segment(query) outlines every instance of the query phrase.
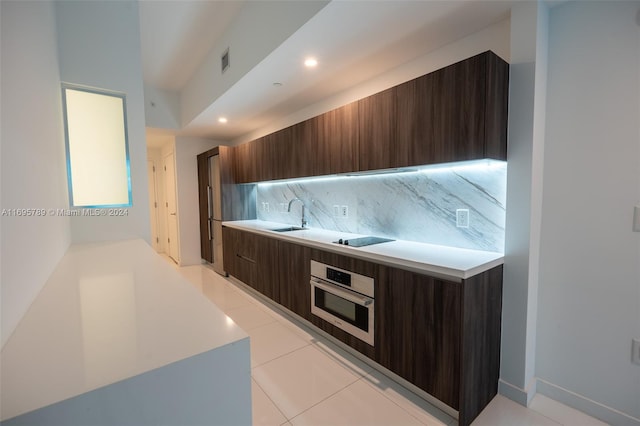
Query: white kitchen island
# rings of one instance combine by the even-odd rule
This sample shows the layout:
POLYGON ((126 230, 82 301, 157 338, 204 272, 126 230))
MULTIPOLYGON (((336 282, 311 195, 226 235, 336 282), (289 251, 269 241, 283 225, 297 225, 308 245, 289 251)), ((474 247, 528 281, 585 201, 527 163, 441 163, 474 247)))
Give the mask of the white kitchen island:
POLYGON ((1 369, 1 425, 201 425, 206 424, 251 425, 251 390, 249 336, 219 309, 204 297, 141 239, 71 246, 3 348, 0 355, 1 369))

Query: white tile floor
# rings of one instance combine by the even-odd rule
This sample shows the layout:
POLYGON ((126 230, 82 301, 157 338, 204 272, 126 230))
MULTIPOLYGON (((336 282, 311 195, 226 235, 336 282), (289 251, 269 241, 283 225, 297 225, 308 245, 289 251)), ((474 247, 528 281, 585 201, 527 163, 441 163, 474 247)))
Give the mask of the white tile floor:
MULTIPOLYGON (((220 308, 251 336, 253 425, 454 425, 456 421, 438 409, 317 334, 294 323, 228 280, 215 273, 208 266, 199 265, 177 268, 193 285, 220 308)), ((512 426, 521 425, 564 426, 605 425, 599 421, 541 395, 537 395, 528 409, 498 395, 472 424, 479 426, 512 426)), ((163 257, 175 265, 168 257, 163 257)))

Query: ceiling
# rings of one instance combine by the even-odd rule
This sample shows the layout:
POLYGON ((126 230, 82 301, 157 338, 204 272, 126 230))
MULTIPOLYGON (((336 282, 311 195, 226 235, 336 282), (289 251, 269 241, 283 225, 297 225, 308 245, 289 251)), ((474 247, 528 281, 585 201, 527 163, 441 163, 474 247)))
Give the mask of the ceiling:
MULTIPOLYGON (((149 140, 167 133, 192 135, 227 141, 231 141, 313 104, 468 35, 508 17, 513 1, 497 0, 409 1, 405 0, 357 1, 334 0, 325 6, 266 57, 256 61, 256 65, 216 99, 193 120, 178 129, 150 132, 149 140), (309 51, 319 58, 319 66, 312 70, 306 69, 300 62, 309 51), (229 116, 229 122, 223 125, 216 121, 219 115, 229 116), (276 88, 275 82, 283 84, 276 88)), ((233 26, 244 7, 250 7, 253 0, 209 1, 172 0, 160 1, 143 0, 139 3, 144 84, 179 94, 216 44, 233 26)))

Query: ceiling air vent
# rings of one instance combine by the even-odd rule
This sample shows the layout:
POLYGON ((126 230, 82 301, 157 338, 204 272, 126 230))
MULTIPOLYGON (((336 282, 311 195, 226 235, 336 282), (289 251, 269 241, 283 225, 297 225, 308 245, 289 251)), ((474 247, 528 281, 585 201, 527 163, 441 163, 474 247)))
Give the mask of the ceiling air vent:
POLYGON ((229 48, 227 48, 221 57, 221 70, 223 74, 229 67, 230 65, 229 51, 229 48))

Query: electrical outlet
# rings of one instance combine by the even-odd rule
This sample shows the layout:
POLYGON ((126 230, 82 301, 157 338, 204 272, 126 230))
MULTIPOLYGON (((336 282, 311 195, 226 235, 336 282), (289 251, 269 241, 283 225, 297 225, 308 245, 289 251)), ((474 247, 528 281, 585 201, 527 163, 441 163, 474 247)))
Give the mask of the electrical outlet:
POLYGON ((346 205, 342 205, 341 208, 340 214, 342 218, 348 218, 348 206, 346 205))
POLYGON ((341 216, 340 211, 340 206, 338 205, 333 205, 333 215, 336 219, 337 218, 341 216))
POLYGON ((632 363, 635 364, 640 365, 640 339, 632 339, 632 363))
POLYGON ((456 226, 460 228, 468 228, 469 226, 469 210, 467 209, 457 209, 456 212, 456 226))
POLYGON ((270 211, 270 207, 268 202, 263 203, 265 204, 265 211, 268 212, 270 211))

